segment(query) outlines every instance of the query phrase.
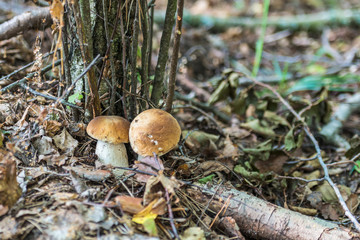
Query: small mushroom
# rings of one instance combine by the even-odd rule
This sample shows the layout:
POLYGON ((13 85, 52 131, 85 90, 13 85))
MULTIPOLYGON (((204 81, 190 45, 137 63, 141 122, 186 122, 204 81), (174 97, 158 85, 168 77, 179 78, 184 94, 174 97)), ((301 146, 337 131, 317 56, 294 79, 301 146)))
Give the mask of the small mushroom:
POLYGON ((159 156, 166 154, 176 146, 180 139, 181 129, 176 119, 170 114, 165 111, 158 109, 150 109, 141 113, 132 121, 130 125, 129 136, 130 143, 133 150, 140 155, 144 157, 149 156, 153 156, 153 152, 159 156))
POLYGON ((130 123, 125 119, 121 117, 117 116, 99 116, 90 121, 87 127, 87 133, 93 138, 98 140, 96 148, 96 153, 100 161, 104 164, 109 164, 115 167, 129 167, 127 153, 124 144, 129 142, 129 129, 130 123))

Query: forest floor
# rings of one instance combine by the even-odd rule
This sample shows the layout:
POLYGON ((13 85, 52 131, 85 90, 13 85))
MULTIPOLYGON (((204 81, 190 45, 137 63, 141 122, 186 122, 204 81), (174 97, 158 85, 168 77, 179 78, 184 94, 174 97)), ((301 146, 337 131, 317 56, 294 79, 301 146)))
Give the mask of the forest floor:
MULTIPOLYGON (((110 166, 101 166, 95 154, 96 142, 86 134, 86 122, 73 122, 67 105, 53 106, 54 101, 18 86, 0 94, 0 193, 19 195, 18 184, 21 190, 20 198, 11 206, 0 202, 0 239, 173 239, 178 235, 183 239, 256 239, 269 238, 263 231, 279 235, 283 229, 272 225, 272 229, 260 228, 261 217, 246 225, 238 219, 248 217, 231 208, 231 201, 236 200, 239 205, 244 204, 244 199, 237 199, 232 191, 244 192, 275 206, 328 221, 349 231, 359 230, 349 216, 359 217, 360 169, 360 117, 359 113, 360 59, 359 11, 352 19, 342 21, 343 17, 325 24, 314 22, 293 24, 290 28, 275 20, 285 16, 294 21, 295 16, 319 13, 324 16, 340 11, 360 9, 359 1, 289 1, 277 0, 271 1, 260 66, 256 76, 252 76, 256 53, 256 44, 261 34, 261 25, 234 27, 230 20, 237 18, 262 19, 263 1, 200 0, 185 2, 185 14, 173 114, 181 126, 182 137, 176 149, 161 157, 165 170, 157 172, 136 162, 137 156, 128 146, 130 165, 136 164, 137 171, 129 171, 123 178, 115 178, 110 166), (209 16, 200 25, 186 19, 196 15, 209 16), (212 18, 228 18, 229 23, 217 28, 212 18), (344 211, 344 205, 348 206, 349 212, 344 211), (152 173, 147 175, 139 171, 152 173)), ((12 38, 0 41, 0 84, 2 88, 51 63, 51 58, 38 62, 8 78, 1 78, 37 59, 36 55, 50 52, 54 41, 50 28, 43 31, 29 31, 12 38), (41 35, 41 43, 36 43, 36 35, 41 35)), ((58 96, 59 70, 55 68, 42 76, 29 79, 38 92, 58 96)), ((2 9, 9 1, 0 1, 0 23, 20 13, 11 8, 2 9)), ((155 26, 153 62, 155 67, 161 30, 161 24, 155 26)), ((165 9, 164 1, 156 1, 156 12, 165 9)), ((35 5, 18 3, 24 10, 35 5)), ((299 239, 307 239, 306 233, 299 232, 299 239)), ((267 209, 253 210, 265 215, 267 209)))

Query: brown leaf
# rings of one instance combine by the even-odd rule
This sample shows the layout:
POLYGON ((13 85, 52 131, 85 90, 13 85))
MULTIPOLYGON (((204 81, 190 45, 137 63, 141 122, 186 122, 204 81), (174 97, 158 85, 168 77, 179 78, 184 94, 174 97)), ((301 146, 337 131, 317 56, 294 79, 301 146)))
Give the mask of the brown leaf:
POLYGON ((320 208, 322 215, 324 218, 325 219, 329 219, 334 221, 339 220, 339 214, 332 204, 323 204, 320 208))
MULTIPOLYGON (((156 158, 152 156, 147 156, 138 161, 137 160, 133 166, 133 167, 140 171, 157 175, 158 171, 164 169, 164 167, 163 163, 160 158, 156 158)), ((152 175, 150 175, 138 173, 135 175, 135 179, 140 182, 146 183, 152 175)))
POLYGON ((16 165, 14 159, 16 159, 9 154, 2 150, 0 156, 1 159, 0 162, 0 216, 6 213, 9 208, 16 203, 16 202, 21 195, 21 190, 16 179, 16 165))
POLYGON ((196 175, 203 173, 202 174, 205 176, 215 172, 219 172, 224 171, 225 173, 229 173, 230 171, 230 170, 217 161, 208 161, 201 163, 196 169, 194 173, 196 175))
POLYGON ((142 203, 142 198, 139 198, 127 196, 119 196, 115 197, 115 202, 121 206, 122 210, 131 214, 136 214, 142 211, 144 208, 141 203, 142 203))
POLYGON ((60 122, 53 120, 46 120, 42 122, 47 135, 51 137, 52 137, 61 129, 62 125, 60 122))
POLYGON ((225 140, 224 144, 225 146, 222 152, 222 155, 225 157, 235 157, 239 155, 239 151, 237 145, 233 143, 228 135, 225 140))
POLYGON ((268 160, 265 161, 259 160, 254 163, 255 166, 259 169, 260 173, 273 172, 280 174, 282 171, 282 167, 289 157, 283 154, 280 155, 276 154, 271 154, 268 160))
POLYGON ((154 200, 158 199, 163 196, 165 196, 165 188, 171 198, 175 196, 175 189, 180 187, 181 184, 174 178, 169 178, 165 177, 161 171, 160 171, 158 176, 154 176, 150 177, 146 185, 146 187, 144 195, 144 205, 147 205, 154 200))

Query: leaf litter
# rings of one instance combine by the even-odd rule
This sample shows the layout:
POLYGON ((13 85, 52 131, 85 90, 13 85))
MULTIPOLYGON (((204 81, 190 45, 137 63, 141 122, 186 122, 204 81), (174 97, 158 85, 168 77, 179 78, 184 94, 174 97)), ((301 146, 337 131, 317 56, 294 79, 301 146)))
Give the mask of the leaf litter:
MULTIPOLYGON (((185 202, 186 188, 179 180, 190 181, 205 188, 221 184, 246 191, 272 202, 302 213, 335 221, 344 220, 343 214, 332 188, 325 182, 300 182, 294 177, 300 177, 308 180, 321 178, 322 172, 317 160, 301 161, 305 158, 311 158, 314 153, 299 124, 270 93, 262 89, 242 85, 244 78, 235 69, 237 65, 226 63, 226 56, 222 50, 232 45, 228 54, 239 63, 249 67, 248 59, 253 55, 253 43, 257 36, 248 29, 229 29, 219 36, 213 34, 205 40, 199 40, 194 32, 185 33, 185 44, 194 45, 197 41, 209 48, 216 61, 210 62, 204 52, 189 53, 196 58, 189 58, 187 78, 198 79, 195 84, 210 94, 207 103, 232 117, 231 124, 226 124, 216 119, 216 124, 222 128, 225 135, 219 134, 208 118, 195 110, 180 107, 175 114, 181 121, 183 132, 179 148, 160 160, 151 157, 134 163, 133 168, 151 175, 130 171, 124 179, 116 179, 108 166, 96 167, 96 158, 94 154, 94 144, 89 143, 84 131, 86 125, 82 122, 68 122, 66 110, 61 107, 51 108, 51 101, 20 91, 2 94, 0 104, 1 136, 0 189, 0 239, 11 239, 27 236, 28 238, 77 239, 88 237, 95 238, 99 232, 110 235, 114 231, 125 234, 139 233, 163 237, 169 232, 168 203, 175 212, 175 221, 183 239, 204 239, 211 236, 225 234, 229 237, 236 236, 237 232, 224 233, 220 225, 214 229, 208 228, 216 214, 204 206, 185 202), (217 74, 217 81, 204 81, 217 74), (241 44, 234 41, 239 37, 243 38, 241 44), (165 199, 168 192, 171 201, 165 199), (232 68, 221 71, 224 66, 232 68), (91 149, 85 154, 87 145, 91 149)), ((295 110, 301 112, 306 122, 315 132, 330 120, 331 114, 341 96, 333 94, 323 84, 313 92, 308 79, 300 76, 302 80, 287 90, 288 100, 295 110)), ((301 56, 303 62, 290 67, 290 71, 302 74, 319 74, 318 81, 328 78, 325 72, 332 67, 330 59, 324 54, 325 61, 318 65, 307 62, 303 50, 315 55, 320 43, 320 35, 296 32, 290 36, 265 46, 265 51, 273 50, 270 55, 288 55, 301 56)), ((350 174, 353 163, 338 165, 338 171, 332 175, 352 213, 359 215, 358 167, 350 174)), ((1 75, 6 75, 18 68, 20 59, 29 63, 33 57, 24 39, 20 36, 0 43, 8 50, 6 62, 1 69, 1 75)), ((344 129, 344 137, 350 140, 351 148, 346 150, 323 144, 327 165, 347 160, 359 153, 359 139, 353 136, 357 129, 344 129)), ((353 29, 344 27, 331 30, 331 44, 340 51, 346 51, 344 45, 349 47, 355 43, 348 39, 343 44, 337 35, 343 30, 350 35, 353 29)), ((267 60, 265 55, 264 67, 276 76, 276 63, 267 60)), ((214 1, 201 1, 194 8, 194 12, 202 6, 210 9, 214 1)), ((46 91, 54 91, 50 82, 41 83, 46 91)), ((237 229, 231 219, 224 219, 227 225, 237 229)), ((355 114, 352 121, 359 122, 359 116, 355 114)), ((256 14, 257 6, 252 6, 250 10, 256 14)), ((276 29, 269 29, 269 34, 275 34, 276 29)), ((19 73, 14 79, 20 79, 23 73, 19 73)), ((191 89, 182 94, 191 94, 191 89)), ((340 71, 351 71, 345 68, 340 71)))

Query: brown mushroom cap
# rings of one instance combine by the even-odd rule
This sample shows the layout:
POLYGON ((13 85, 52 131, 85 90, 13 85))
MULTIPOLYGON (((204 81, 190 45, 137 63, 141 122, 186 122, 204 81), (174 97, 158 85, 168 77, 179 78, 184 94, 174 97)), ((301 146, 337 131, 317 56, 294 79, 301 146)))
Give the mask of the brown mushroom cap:
POLYGON ((142 156, 152 156, 153 152, 160 156, 167 153, 175 147, 180 139, 181 131, 180 127, 176 119, 170 114, 162 110, 158 109, 151 109, 143 112, 138 115, 132 122, 130 126, 129 137, 130 143, 132 147, 135 152, 142 156))
POLYGON ((129 132, 130 122, 123 118, 118 116, 99 116, 91 120, 87 127, 87 133, 93 138, 102 141, 114 144, 125 143, 129 143, 129 132))

